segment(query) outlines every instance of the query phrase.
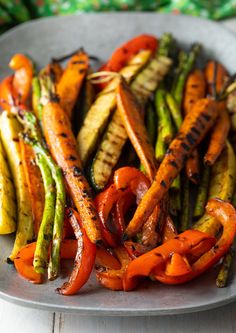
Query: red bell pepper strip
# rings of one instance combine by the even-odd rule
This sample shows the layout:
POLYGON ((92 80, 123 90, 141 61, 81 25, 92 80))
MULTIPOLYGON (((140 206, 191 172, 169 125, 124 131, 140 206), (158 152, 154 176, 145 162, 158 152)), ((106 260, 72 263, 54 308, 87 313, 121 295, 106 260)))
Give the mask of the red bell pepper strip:
POLYGON ((17 95, 20 103, 25 104, 29 98, 32 84, 32 81, 34 69, 32 61, 29 58, 22 54, 15 54, 11 59, 9 65, 9 67, 15 71, 13 78, 13 88, 17 95))
POLYGON ((191 253, 192 249, 200 244, 209 250, 216 243, 216 239, 214 237, 202 232, 195 230, 187 230, 164 244, 156 248, 137 258, 131 262, 128 266, 126 271, 124 275, 123 284, 124 290, 128 291, 133 289, 137 286, 139 278, 145 276, 149 276, 153 271, 158 269, 162 272, 166 267, 166 265, 170 257, 173 253, 177 253, 181 255, 186 255, 187 253, 191 253))
POLYGON ((125 66, 132 57, 142 50, 150 50, 154 53, 157 49, 158 45, 158 41, 156 37, 155 37, 151 35, 143 34, 138 36, 137 36, 125 43, 114 51, 110 59, 107 63, 107 64, 103 66, 103 70, 108 71, 118 72, 119 71, 125 66))
POLYGON ((118 230, 113 230, 113 232, 109 229, 108 222, 109 216, 111 212, 113 207, 120 197, 125 194, 123 191, 119 190, 118 191, 113 183, 109 188, 102 192, 97 195, 94 202, 100 219, 100 223, 102 238, 106 245, 110 246, 111 247, 115 247, 117 246, 119 242, 119 238, 116 232, 118 230))
POLYGON ((97 247, 96 258, 95 265, 96 269, 99 269, 99 267, 103 267, 107 269, 111 269, 118 270, 121 268, 121 265, 119 261, 107 250, 101 247, 97 247))
POLYGON ((70 208, 68 216, 72 227, 74 231, 77 242, 77 252, 75 258, 74 266, 68 282, 64 283, 61 287, 57 289, 57 292, 63 295, 72 295, 78 292, 81 288, 87 281, 89 278, 95 262, 96 254, 96 245, 91 242, 86 234, 85 230, 81 221, 78 213, 70 208))
POLYGON ((123 276, 126 269, 131 260, 130 256, 125 248, 121 246, 122 247, 117 247, 114 251, 119 260, 121 264, 121 268, 117 270, 118 269, 107 269, 103 267, 99 268, 101 269, 96 269, 96 277, 100 284, 109 289, 114 290, 123 290, 123 276))
MULTIPOLYGON (((16 269, 20 276, 21 276, 26 279, 30 282, 35 284, 39 284, 43 282, 43 277, 42 275, 35 272, 33 265, 33 260, 36 246, 36 242, 35 242, 28 244, 21 249, 18 254, 14 261, 14 264, 16 269)), ((63 240, 61 248, 61 258, 65 259, 69 259, 74 258, 77 251, 77 241, 75 240, 65 239, 67 240, 63 240)))
POLYGON ((12 106, 16 105, 15 104, 15 101, 13 87, 13 75, 8 77, 7 77, 1 81, 0 86, 0 105, 3 110, 11 111, 12 106))
POLYGON ((158 269, 155 269, 155 273, 154 275, 156 279, 166 284, 181 284, 191 280, 195 278, 207 270, 218 262, 227 252, 231 246, 234 240, 236 232, 236 212, 234 207, 230 204, 219 199, 211 199, 208 203, 206 207, 207 213, 217 219, 221 223, 223 227, 223 231, 221 236, 215 245, 198 258, 192 265, 189 273, 179 277, 168 276, 165 272, 158 273, 158 269))
POLYGON ((126 227, 125 215, 129 212, 132 206, 134 206, 135 202, 135 197, 132 193, 131 191, 125 191, 125 192, 117 201, 115 205, 114 209, 112 213, 113 218, 116 222, 116 224, 118 228, 117 233, 120 238, 121 238, 126 227))

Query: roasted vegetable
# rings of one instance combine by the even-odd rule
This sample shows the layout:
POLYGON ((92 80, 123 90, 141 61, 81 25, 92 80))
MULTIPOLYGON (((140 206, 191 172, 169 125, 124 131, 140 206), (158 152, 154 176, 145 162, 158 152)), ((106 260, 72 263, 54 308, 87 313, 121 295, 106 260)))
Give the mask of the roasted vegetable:
POLYGON ((69 192, 78 210, 83 224, 89 238, 94 243, 98 242, 101 238, 98 218, 92 199, 89 186, 82 172, 80 159, 76 147, 76 140, 72 132, 68 116, 58 103, 50 101, 43 107, 43 127, 47 143, 52 154, 57 163, 61 168, 68 186, 69 192))
POLYGON ((83 51, 79 51, 79 52, 72 56, 57 85, 56 89, 59 99, 61 107, 64 109, 70 119, 72 118, 72 112, 74 107, 82 85, 84 79, 86 75, 88 69, 89 63, 88 55, 83 51))
POLYGON ((1 116, 0 121, 0 126, 2 142, 6 153, 14 183, 16 189, 17 205, 17 228, 16 237, 13 249, 11 253, 9 259, 14 260, 18 252, 27 242, 32 241, 34 234, 32 211, 30 196, 28 187, 21 159, 20 145, 19 140, 19 135, 23 128, 14 115, 10 114, 6 111, 4 111, 1 116))
MULTIPOLYGON (((106 185, 119 158, 127 138, 127 134, 118 111, 115 112, 109 123, 92 165, 91 173, 92 175, 92 181, 95 188, 101 190, 106 185)), ((131 83, 131 88, 135 95, 141 103, 144 106, 147 100, 155 90, 158 85, 163 79, 170 69, 172 61, 168 56, 169 51, 173 41, 172 35, 167 34, 163 36, 160 42, 160 46, 154 58, 150 60, 144 68, 131 83)))
POLYGON ((0 211, 0 234, 8 234, 13 232, 16 230, 17 214, 16 199, 15 194, 15 190, 12 177, 8 163, 6 154, 1 141, 0 142, 0 200, 1 204, 0 211))
POLYGON ((130 237, 137 233, 143 224, 151 214, 154 208, 157 204, 164 196, 184 165, 186 158, 188 158, 192 151, 201 141, 212 126, 217 116, 217 112, 216 101, 205 99, 201 99, 195 104, 191 113, 186 116, 180 129, 176 137, 171 143, 163 161, 160 166, 153 182, 151 186, 141 201, 135 213, 126 230, 126 235, 130 237))
MULTIPOLYGON (((226 201, 230 201, 233 195, 234 187, 236 176, 236 165, 235 156, 231 145, 227 142, 226 146, 223 151, 221 155, 217 161, 213 166, 211 170, 210 184, 209 186, 208 199, 216 197, 226 201)), ((218 228, 219 224, 214 218, 205 213, 198 222, 194 223, 194 228, 199 229, 200 227, 202 231, 207 232, 212 231, 212 228, 218 228)))

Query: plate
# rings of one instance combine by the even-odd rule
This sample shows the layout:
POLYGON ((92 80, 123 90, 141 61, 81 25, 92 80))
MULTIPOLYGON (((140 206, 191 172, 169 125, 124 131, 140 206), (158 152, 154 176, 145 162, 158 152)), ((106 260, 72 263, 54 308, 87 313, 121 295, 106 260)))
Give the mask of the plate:
MULTIPOLYGON (((9 72, 7 65, 10 57, 17 52, 23 52, 33 57, 40 67, 49 62, 50 58, 63 55, 82 46, 92 55, 96 55, 105 60, 109 57, 112 51, 123 42, 140 33, 151 33, 158 36, 167 31, 172 32, 181 44, 190 46, 195 40, 202 43, 207 57, 213 57, 224 63, 230 72, 235 72, 236 38, 218 24, 201 19, 182 16, 175 16, 152 13, 141 13, 125 14, 85 14, 74 16, 41 19, 26 23, 4 34, 0 39, 0 76, 4 78, 9 72)), ((80 314, 95 315, 120 315, 125 316, 177 314, 204 310, 226 304, 236 299, 236 271, 232 281, 227 288, 219 289, 215 286, 216 270, 212 270, 196 280, 182 286, 169 286, 148 282, 140 286, 138 290, 130 292, 113 292, 103 288, 92 278, 78 295, 67 297, 56 294, 55 289, 63 283, 63 277, 46 284, 35 286, 22 279, 17 275, 13 265, 6 264, 6 259, 10 252, 13 240, 13 236, 0 236, 0 297, 15 303, 34 308, 38 308, 46 310, 66 312, 76 312, 80 314)))

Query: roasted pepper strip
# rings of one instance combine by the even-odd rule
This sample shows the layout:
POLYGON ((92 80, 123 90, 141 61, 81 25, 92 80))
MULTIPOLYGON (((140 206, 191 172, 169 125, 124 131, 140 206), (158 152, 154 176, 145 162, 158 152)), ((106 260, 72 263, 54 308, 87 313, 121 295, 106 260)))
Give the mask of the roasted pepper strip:
POLYGON ((114 290, 123 290, 123 276, 126 269, 131 260, 131 259, 127 251, 124 247, 119 247, 115 249, 114 250, 114 251, 121 264, 121 268, 117 270, 113 269, 107 269, 103 267, 99 268, 101 269, 96 269, 96 275, 97 279, 101 285, 109 289, 114 290))
POLYGON ((17 94, 18 100, 19 98, 20 103, 25 104, 27 104, 27 101, 30 95, 32 83, 34 68, 32 61, 29 58, 22 54, 15 54, 11 59, 9 65, 9 67, 15 71, 13 78, 13 87, 17 94))
POLYGON ((224 256, 230 248, 234 240, 236 232, 236 212, 233 206, 226 202, 219 199, 210 199, 206 207, 207 213, 217 219, 221 224, 223 228, 222 234, 217 243, 199 258, 191 265, 191 271, 183 276, 176 277, 168 276, 164 273, 158 274, 158 268, 155 268, 155 278, 160 281, 167 284, 181 284, 191 280, 198 276, 207 270, 218 262, 220 258, 224 256))
POLYGON ((137 286, 139 278, 143 276, 149 276, 155 269, 155 273, 158 269, 164 271, 167 262, 171 254, 176 253, 181 255, 185 255, 189 252, 193 251, 195 247, 199 246, 199 245, 210 250, 217 240, 215 238, 205 233, 195 230, 187 230, 164 244, 152 250, 132 261, 128 266, 124 276, 123 283, 124 290, 127 291, 133 289, 137 286))
POLYGON ((70 222, 75 234, 78 244, 73 270, 69 278, 69 281, 65 283, 61 287, 57 289, 57 292, 63 295, 72 295, 78 292, 81 288, 87 281, 89 278, 95 262, 96 254, 96 245, 91 242, 86 234, 85 230, 79 216, 77 212, 70 208, 68 211, 69 217, 70 222))
POLYGON ((12 106, 15 104, 15 94, 13 97, 13 88, 12 84, 13 80, 13 75, 8 77, 7 77, 1 81, 0 86, 0 105, 3 111, 4 110, 11 111, 12 106))

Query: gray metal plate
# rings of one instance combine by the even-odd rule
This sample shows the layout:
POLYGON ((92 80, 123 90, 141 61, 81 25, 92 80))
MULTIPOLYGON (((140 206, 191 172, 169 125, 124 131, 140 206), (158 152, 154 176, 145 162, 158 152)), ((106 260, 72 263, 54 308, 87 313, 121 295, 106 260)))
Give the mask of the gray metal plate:
MULTIPOLYGON (((17 52, 23 52, 33 57, 39 66, 45 65, 52 57, 63 55, 81 46, 85 48, 89 54, 96 55, 105 60, 109 57, 112 51, 123 42, 140 33, 151 33, 158 36, 167 31, 172 32, 183 45, 189 45, 198 40, 203 44, 207 57, 213 57, 224 63, 230 72, 235 72, 236 38, 218 24, 192 17, 164 15, 153 13, 138 13, 136 14, 89 14, 37 20, 24 24, 4 34, 0 39, 0 77, 6 76, 9 72, 7 65, 11 56, 17 52)), ((226 304, 236 299, 236 271, 229 287, 222 289, 215 288, 215 270, 211 271, 192 282, 182 286, 167 286, 156 283, 147 283, 135 291, 127 293, 121 292, 113 292, 100 287, 93 277, 78 295, 67 297, 55 294, 55 288, 61 285, 63 278, 41 285, 32 285, 18 276, 15 271, 14 266, 8 265, 5 261, 11 250, 13 237, 9 236, 0 236, 0 297, 12 302, 26 306, 54 311, 76 312, 80 314, 99 315, 120 315, 125 316, 177 314, 204 310, 226 304)))

